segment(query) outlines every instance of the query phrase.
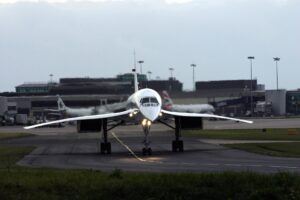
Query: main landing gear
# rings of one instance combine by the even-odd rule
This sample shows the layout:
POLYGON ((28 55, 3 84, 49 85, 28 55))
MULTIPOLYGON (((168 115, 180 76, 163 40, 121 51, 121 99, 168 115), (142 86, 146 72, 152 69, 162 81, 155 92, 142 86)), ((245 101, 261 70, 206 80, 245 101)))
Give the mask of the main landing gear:
POLYGON ((158 120, 158 121, 168 127, 175 130, 175 140, 172 141, 172 151, 175 152, 182 152, 184 151, 184 147, 183 140, 181 140, 181 118, 179 117, 175 117, 175 127, 172 126, 165 122, 166 121, 158 120))
POLYGON ((183 152, 184 150, 183 141, 181 139, 181 134, 180 117, 175 117, 175 140, 172 141, 172 151, 175 152, 183 152))
POLYGON ((103 119, 102 121, 103 135, 102 141, 100 145, 100 150, 101 154, 111 154, 111 144, 112 143, 108 142, 107 133, 108 133, 107 124, 107 119, 103 119))
POLYGON ((152 150, 150 146, 149 148, 150 144, 149 138, 150 130, 150 129, 152 122, 146 119, 145 118, 142 122, 143 131, 145 136, 144 140, 143 142, 145 146, 142 150, 142 154, 145 155, 152 155, 152 150))

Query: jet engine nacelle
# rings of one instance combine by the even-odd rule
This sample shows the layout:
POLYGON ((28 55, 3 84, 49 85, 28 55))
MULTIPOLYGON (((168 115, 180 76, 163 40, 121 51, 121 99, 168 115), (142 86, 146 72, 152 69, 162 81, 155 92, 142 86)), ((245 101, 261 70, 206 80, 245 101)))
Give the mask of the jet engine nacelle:
POLYGON ((177 127, 178 126, 183 130, 188 130, 203 129, 203 119, 198 117, 175 117, 175 122, 177 127))
POLYGON ((94 120, 85 120, 77 121, 77 131, 78 133, 91 132, 101 132, 102 128, 102 119, 96 119, 94 120))

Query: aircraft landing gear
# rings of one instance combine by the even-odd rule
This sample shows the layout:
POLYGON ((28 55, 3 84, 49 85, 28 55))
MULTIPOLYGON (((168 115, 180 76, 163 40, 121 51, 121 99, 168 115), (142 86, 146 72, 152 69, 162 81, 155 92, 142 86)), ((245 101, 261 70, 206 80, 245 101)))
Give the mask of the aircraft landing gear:
POLYGON ((149 146, 147 149, 146 147, 142 149, 143 156, 144 155, 152 155, 152 150, 149 146))
POLYGON ((102 121, 103 129, 103 142, 101 142, 100 146, 100 150, 101 154, 111 154, 111 144, 112 143, 108 142, 107 135, 108 132, 107 127, 107 119, 103 119, 102 121))
POLYGON ((172 143, 172 151, 175 152, 183 152, 184 148, 183 150, 183 141, 181 140, 174 140, 172 143))
POLYGON ((150 131, 151 121, 149 121, 145 119, 142 122, 143 131, 145 136, 144 141, 145 142, 143 142, 145 146, 142 150, 142 154, 145 155, 152 155, 152 150, 150 146, 149 148, 150 144, 149 137, 150 131))
POLYGON ((180 118, 179 117, 175 117, 175 139, 172 143, 172 151, 175 152, 183 152, 184 150, 183 142, 181 139, 180 141, 181 135, 180 118))

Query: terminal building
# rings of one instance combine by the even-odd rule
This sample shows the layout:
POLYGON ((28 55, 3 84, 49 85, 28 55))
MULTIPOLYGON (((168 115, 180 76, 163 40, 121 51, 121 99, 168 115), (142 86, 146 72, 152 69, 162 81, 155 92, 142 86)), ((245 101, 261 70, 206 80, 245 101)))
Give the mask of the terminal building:
POLYGON ((300 89, 297 90, 289 91, 286 92, 286 111, 288 115, 300 115, 300 89))
POLYGON ((251 109, 251 97, 252 95, 254 107, 259 102, 265 102, 265 89, 264 85, 258 84, 256 80, 237 80, 221 80, 219 81, 202 81, 196 82, 195 87, 196 91, 186 92, 175 92, 170 95, 174 98, 174 102, 180 104, 195 104, 208 103, 214 106, 217 114, 235 116, 248 116, 251 109), (252 84, 252 93, 251 90, 251 82, 252 84))
MULTIPOLYGON (((197 104, 208 103, 214 106, 217 114, 240 117, 248 116, 251 109, 251 96, 253 101, 253 110, 254 116, 289 115, 300 115, 300 90, 289 91, 281 90, 265 90, 264 85, 258 84, 258 80, 232 80, 210 81, 199 81, 195 83, 195 91, 183 91, 183 84, 174 78, 163 80, 147 80, 147 76, 143 74, 138 74, 139 84, 139 88, 150 88, 155 90, 160 93, 165 90, 169 93, 174 103, 179 104, 197 104)), ((16 91, 12 93, 4 93, 0 94, 0 115, 6 111, 12 113, 25 114, 29 116, 42 116, 46 114, 45 109, 57 109, 57 95, 60 95, 65 102, 66 106, 73 107, 93 107, 118 102, 124 101, 134 92, 133 75, 132 73, 118 75, 112 78, 88 78, 90 77, 61 78, 58 83, 51 82, 49 83, 26 83, 16 86, 16 91)))
MULTIPOLYGON (((4 93, 0 94, 6 103, 1 105, 13 104, 16 113, 31 116, 41 117, 47 115, 46 109, 57 109, 57 95, 61 96, 67 106, 76 108, 83 107, 94 107, 119 102, 126 101, 129 96, 134 92, 134 83, 133 85, 134 78, 133 74, 129 73, 127 74, 121 74, 113 78, 91 78, 87 77, 79 78, 61 78, 58 83, 51 82, 49 83, 26 83, 16 86, 16 91, 12 93, 4 93)), ((141 88, 151 88, 157 91, 167 90, 170 91, 182 91, 182 83, 175 79, 163 80, 147 80, 147 76, 143 74, 138 74, 139 86, 141 88)), ((7 111, 12 106, 7 106, 2 109, 7 111)))

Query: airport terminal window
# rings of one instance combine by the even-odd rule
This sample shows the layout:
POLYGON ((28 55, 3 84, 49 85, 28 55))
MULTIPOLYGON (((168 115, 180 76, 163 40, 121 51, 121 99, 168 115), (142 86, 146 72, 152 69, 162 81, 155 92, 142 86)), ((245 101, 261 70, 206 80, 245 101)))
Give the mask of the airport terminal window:
POLYGON ((16 111, 17 110, 16 106, 8 106, 8 111, 16 111))

